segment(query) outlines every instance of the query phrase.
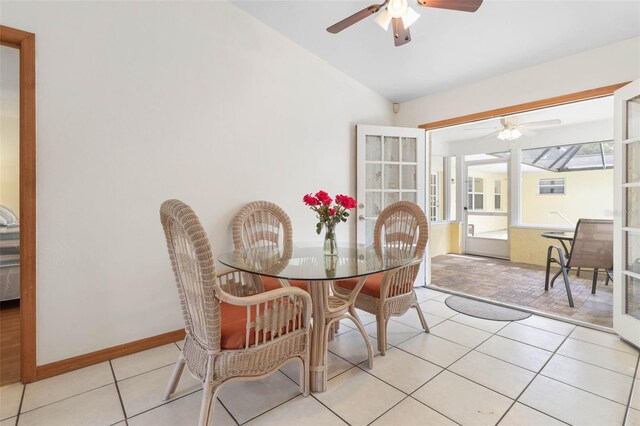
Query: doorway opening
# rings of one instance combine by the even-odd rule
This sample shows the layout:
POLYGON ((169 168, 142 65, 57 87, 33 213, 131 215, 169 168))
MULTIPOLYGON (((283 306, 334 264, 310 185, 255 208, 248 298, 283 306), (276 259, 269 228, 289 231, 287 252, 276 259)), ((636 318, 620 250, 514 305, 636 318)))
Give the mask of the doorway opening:
MULTIPOLYGON (((613 98, 609 92, 600 97, 524 112, 517 111, 485 120, 449 126, 430 131, 432 165, 435 158, 449 168, 449 185, 438 185, 445 193, 435 193, 442 200, 431 200, 431 206, 443 203, 449 207, 438 221, 432 218, 431 247, 431 285, 453 291, 610 328, 613 323, 613 293, 606 269, 600 268, 595 273, 595 293, 592 292, 594 269, 586 267, 572 269, 568 276, 576 307, 570 307, 562 276, 556 280, 554 287, 544 290, 548 248, 552 245, 561 247, 561 241, 550 238, 555 233, 573 233, 580 218, 613 221, 613 98)), ((551 277, 560 269, 551 263, 551 277)), ((571 250, 571 244, 562 252, 568 256, 571 250)))
MULTIPOLYGON (((18 87, 6 91, 2 88, 2 95, 12 93, 18 100, 18 111, 17 115, 19 148, 18 159, 18 207, 15 207, 15 196, 2 201, 14 207, 2 208, 6 231, 0 239, 2 250, 2 261, 6 260, 7 269, 12 268, 11 279, 2 279, 2 284, 11 283, 12 291, 2 293, 12 300, 11 304, 19 305, 19 310, 13 309, 13 321, 7 321, 15 327, 15 319, 17 315, 19 333, 12 329, 6 329, 3 314, 0 340, 5 348, 5 332, 13 345, 8 345, 13 360, 17 354, 9 346, 19 347, 17 362, 13 361, 7 364, 11 370, 10 379, 0 378, 4 383, 15 380, 16 375, 24 384, 36 380, 36 221, 36 151, 35 68, 35 34, 0 25, 0 47, 10 55, 17 55, 17 73, 18 87), (19 302, 15 301, 15 265, 9 264, 18 261, 18 276, 19 302), (15 232, 19 241, 16 255, 15 232)), ((4 69, 5 64, 3 59, 2 77, 12 75, 15 83, 15 64, 12 72, 4 69)), ((7 138, 6 143, 15 148, 15 138, 7 138)), ((8 155, 2 161, 12 158, 15 163, 15 155, 8 155)), ((4 152, 5 136, 3 128, 2 143, 4 152)), ((0 185, 4 188, 4 176, 0 185)), ((16 164, 6 169, 11 171, 16 164)))

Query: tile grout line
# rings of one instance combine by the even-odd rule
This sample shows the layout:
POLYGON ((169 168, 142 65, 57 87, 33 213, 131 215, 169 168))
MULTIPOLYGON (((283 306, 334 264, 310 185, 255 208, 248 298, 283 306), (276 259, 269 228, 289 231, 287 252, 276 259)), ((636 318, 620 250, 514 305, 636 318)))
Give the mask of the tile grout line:
POLYGON ((114 381, 119 400, 122 410, 124 417, 125 425, 129 426, 128 425, 128 423, 127 418, 128 418, 121 394, 119 388, 118 382, 116 377, 115 374, 111 360, 108 361, 108 362, 114 381))
POLYGON ((614 350, 619 352, 626 353, 633 355, 637 355, 640 351, 632 347, 636 353, 637 354, 633 354, 630 352, 625 351, 608 346, 603 345, 582 339, 574 337, 573 338, 570 334, 569 336, 570 338, 577 341, 590 344, 596 346, 608 349, 614 350))
POLYGON ((115 372, 114 374, 114 378, 118 381, 124 381, 137 377, 141 376, 145 374, 165 368, 169 366, 171 366, 175 365, 175 361, 172 363, 153 368, 149 370, 129 376, 119 379, 115 378, 115 372))
MULTIPOLYGON (((586 361, 561 353, 556 354, 576 361, 577 361, 596 367, 612 372, 620 374, 629 377, 633 377, 628 374, 622 373, 619 371, 613 370, 609 368, 586 361)), ((634 355, 634 354, 630 354, 625 352, 619 351, 617 352, 625 353, 630 355, 634 355)), ((553 355, 555 355, 557 350, 553 352, 553 355)), ((605 347, 605 348, 614 350, 615 349, 605 347)), ((574 339, 567 336, 569 338, 566 340, 570 339, 574 339)), ((637 358, 639 354, 635 354, 637 358)))
POLYGON ((457 424, 461 424, 460 423, 452 419, 448 416, 434 408, 421 401, 413 396, 413 394, 430 382, 445 371, 447 371, 446 368, 442 368, 442 370, 433 377, 413 391, 408 396, 417 402, 432 410, 446 418, 457 424))
MULTIPOLYGON (((448 369, 455 364, 460 360, 468 355, 472 352, 477 350, 478 347, 488 340, 493 336, 498 336, 514 341, 525 344, 527 343, 522 342, 497 334, 498 333, 510 324, 518 321, 511 321, 500 329, 493 333, 487 332, 492 335, 474 347, 443 369, 443 371, 447 371, 464 379, 476 384, 489 390, 505 397, 513 401, 513 402, 505 412, 500 418, 496 424, 496 425, 502 420, 515 404, 524 392, 535 379, 542 371, 546 365, 556 353, 558 349, 562 346, 567 339, 569 339, 569 334, 564 336, 563 340, 556 348, 551 354, 551 355, 540 369, 538 372, 534 372, 535 374, 534 376, 523 390, 515 399, 501 393, 482 384, 461 375, 448 369)), ((500 359, 484 353, 479 351, 478 352, 496 359, 500 361, 507 362, 507 363, 523 369, 527 371, 532 372, 532 371, 500 359)), ((464 346, 440 336, 435 336, 440 338, 459 345, 463 347, 467 348, 469 347, 464 346)), ((537 349, 544 350, 547 352, 551 352, 533 345, 527 345, 537 349)), ((557 381, 569 386, 577 389, 584 390, 563 382, 557 381)), ((542 413, 554 419, 556 418, 546 413, 542 413)), ((551 333, 556 334, 547 330, 537 329, 539 330, 546 331, 551 333)), ((474 328, 465 324, 459 323, 468 327, 474 328)), ((426 404, 425 404, 423 404, 432 409, 434 409, 426 404)), ((420 388, 427 384, 425 382, 420 388)), ((452 316, 447 320, 451 320, 452 316)), ((534 327, 530 327, 530 328, 538 329, 534 327)), ((542 375, 546 378, 547 376, 542 375)), ((429 381, 433 379, 432 377, 429 381)), ((571 332, 573 332, 573 328, 572 330, 571 332)), ((412 394, 416 392, 414 391, 412 394)), ((599 395, 595 395, 599 397, 599 395)), ((480 330, 483 331, 487 330, 480 330)), ((403 348, 397 348, 402 349, 403 348)), ((575 330, 575 325, 574 328, 575 330)), ((579 361, 581 360, 576 360, 579 361)), ((556 379, 551 379, 554 380, 556 379)), ((538 411, 540 410, 535 410, 538 411)))
POLYGON ((328 410, 336 416, 347 425, 351 425, 348 421, 338 414, 316 397, 310 391, 310 395, 309 396, 311 397, 328 410))
POLYGON ((127 417, 127 420, 129 420, 156 409, 189 396, 194 394, 202 390, 202 387, 197 389, 189 392, 185 394, 175 398, 165 401, 164 401, 160 404, 156 406, 154 406, 138 413, 134 414, 129 417, 127 417))
POLYGON ((87 393, 92 392, 110 385, 114 382, 110 382, 96 387, 88 390, 83 391, 73 395, 51 402, 45 404, 29 410, 22 413, 20 414, 24 414, 32 412, 36 410, 56 404, 78 396, 83 395, 87 393))
POLYGON ((631 402, 634 390, 640 392, 640 389, 633 389, 636 388, 635 381, 640 379, 636 379, 640 366, 640 356, 639 356, 636 362, 636 366, 635 370, 634 375, 632 378, 632 383, 626 407, 625 413, 622 424, 625 425, 629 414, 631 409, 631 402))
MULTIPOLYGON (((569 339, 569 336, 565 336, 563 340, 552 354, 543 365, 540 369, 531 380, 520 393, 513 401, 513 402, 509 408, 500 418, 496 424, 497 425, 503 420, 506 415, 513 407, 515 405, 530 386, 540 374, 542 371, 551 360, 556 353, 559 348, 569 339)), ((546 415, 562 422, 567 423, 547 413, 543 413, 546 415)))
POLYGON ((21 415, 22 407, 26 391, 26 386, 27 385, 23 384, 23 387, 20 401, 18 409, 18 414, 17 412, 15 426, 17 426, 21 415))
MULTIPOLYGON (((216 397, 216 401, 214 401, 213 404, 215 408, 215 402, 217 401, 221 403, 220 404, 228 414, 231 418, 235 424, 239 426, 240 424, 233 414, 231 413, 230 409, 228 409, 221 399, 218 397, 216 397)), ((213 423, 213 416, 211 416, 211 420, 213 423)))
MULTIPOLYGON (((527 327, 542 331, 545 331, 560 336, 564 337, 563 341, 552 351, 508 337, 498 334, 501 330, 505 328, 508 324, 499 330, 492 333, 485 330, 478 329, 462 323, 457 323, 472 328, 475 330, 483 331, 499 337, 529 346, 536 349, 542 350, 551 354, 546 362, 538 371, 534 371, 501 359, 478 350, 478 352, 482 354, 525 370, 534 373, 535 375, 531 382, 540 374, 544 377, 546 377, 574 388, 591 394, 600 398, 605 399, 614 403, 622 405, 620 402, 612 400, 609 398, 599 395, 587 390, 548 376, 541 374, 542 370, 565 342, 570 338, 574 340, 580 340, 569 337, 573 330, 567 335, 562 335, 546 330, 528 326, 527 327)), ((450 367, 476 349, 492 337, 489 337, 475 347, 470 350, 447 367, 442 367, 437 364, 433 364, 445 369, 446 369, 452 373, 471 381, 492 391, 509 398, 512 399, 512 398, 497 391, 474 381, 468 378, 449 370, 450 367)), ((629 377, 628 375, 610 369, 562 354, 556 354, 564 357, 611 372, 623 375, 629 377)), ((467 347, 444 337, 433 334, 434 336, 465 348, 467 347)), ((628 353, 626 352, 617 350, 613 348, 595 344, 590 342, 583 341, 583 342, 596 345, 607 349, 616 350, 617 352, 628 353)), ((397 348, 426 361, 432 362, 426 359, 405 350, 399 347, 397 348)), ((511 321, 508 323, 518 323, 518 321, 511 321)), ((450 318, 446 319, 456 322, 455 321, 450 318)), ((415 336, 406 340, 409 340, 418 336, 415 336)))
MULTIPOLYGON (((502 394, 470 379, 462 376, 448 369, 463 358, 475 350, 486 341, 492 337, 488 337, 474 347, 470 348, 455 342, 450 342, 455 343, 464 348, 469 350, 464 354, 455 360, 446 367, 442 367, 439 365, 435 364, 443 370, 429 380, 424 384, 419 387, 410 394, 412 398, 421 403, 427 407, 435 411, 458 424, 459 423, 440 412, 439 411, 414 397, 412 395, 427 384, 445 371, 458 376, 473 383, 489 390, 502 396, 502 394)), ((491 336, 496 335, 497 331, 493 333, 489 332, 486 333, 491 334, 491 336)), ((502 415, 504 416, 508 412, 511 407, 502 415)), ((510 400, 512 398, 506 397, 510 400)), ((508 322, 512 323, 513 321, 508 322)))
MULTIPOLYGON (((452 363, 447 367, 443 367, 437 364, 433 364, 443 369, 449 371, 449 372, 472 382, 489 390, 498 394, 506 397, 514 401, 514 403, 519 401, 516 400, 521 396, 521 394, 515 399, 511 397, 500 392, 490 388, 469 378, 448 369, 453 365, 466 356, 472 352, 475 351, 495 359, 509 364, 535 374, 527 386, 523 391, 524 392, 530 383, 539 375, 541 375, 550 379, 571 387, 593 395, 600 398, 605 399, 612 402, 623 406, 620 402, 612 400, 609 398, 594 393, 590 391, 556 379, 542 374, 542 371, 546 365, 556 353, 557 351, 570 337, 569 335, 563 336, 565 338, 563 340, 553 352, 547 350, 542 348, 513 339, 497 334, 499 330, 492 334, 513 341, 524 344, 531 347, 551 353, 548 359, 542 367, 537 371, 533 371, 523 367, 501 359, 486 353, 477 350, 483 343, 490 339, 490 337, 486 339, 478 345, 470 350, 452 363)), ((570 359, 590 365, 611 372, 623 375, 629 377, 628 375, 612 370, 606 368, 598 365, 593 364, 577 359, 561 354, 556 354, 558 355, 566 357, 570 359)), ((434 336, 468 349, 470 348, 465 346, 441 336, 434 335, 434 336)), ((399 347, 397 349, 401 350, 426 361, 432 362, 399 347)), ((543 413, 552 417, 554 417, 546 413, 543 413)), ((613 349, 612 347, 607 349, 613 349)), ((511 408, 514 404, 511 405, 510 410, 511 408)), ((533 409, 533 407, 529 407, 533 409)))

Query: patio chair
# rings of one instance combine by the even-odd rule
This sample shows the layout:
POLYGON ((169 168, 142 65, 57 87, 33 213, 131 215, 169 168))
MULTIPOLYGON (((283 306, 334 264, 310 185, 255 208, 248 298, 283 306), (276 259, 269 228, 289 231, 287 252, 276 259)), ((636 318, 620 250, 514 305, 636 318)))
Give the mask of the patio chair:
POLYGON ((562 273, 570 308, 574 306, 568 275, 571 268, 593 268, 592 294, 595 294, 598 274, 599 269, 606 271, 608 283, 613 265, 613 220, 580 219, 576 226, 574 237, 567 260, 561 247, 551 245, 548 249, 546 266, 545 291, 549 289, 550 283, 552 288, 556 278, 562 273), (553 278, 549 283, 550 267, 552 262, 559 265, 561 270, 553 278), (553 256, 555 251, 557 258, 553 256))
MULTIPOLYGON (((234 249, 265 248, 274 248, 281 247, 284 253, 291 253, 293 241, 291 220, 284 210, 272 202, 264 201, 254 201, 243 207, 233 219, 232 230, 234 249)), ((271 277, 246 274, 248 294, 254 294, 283 287, 292 286, 307 290, 309 284, 304 281, 288 281, 271 277)))
MULTIPOLYGON (((389 319, 393 316, 402 316, 412 308, 416 309, 422 326, 425 332, 429 332, 428 325, 418 304, 416 294, 413 287, 422 261, 428 237, 428 223, 425 214, 416 204, 406 201, 399 201, 385 208, 380 214, 374 227, 374 247, 380 254, 385 250, 395 250, 413 256, 417 259, 407 266, 371 276, 366 281, 355 301, 355 307, 376 315, 377 329, 378 349, 384 356, 387 348, 387 326, 389 319)), ((357 280, 346 280, 336 282, 334 288, 336 294, 345 297, 357 284, 357 280)), ((352 315, 357 318, 356 310, 352 308, 352 315)))
POLYGON ((186 336, 183 347, 164 395, 165 401, 174 393, 185 365, 190 373, 202 383, 203 391, 199 421, 200 426, 209 425, 209 420, 212 416, 212 404, 221 385, 236 380, 258 379, 275 372, 291 359, 296 359, 301 367, 300 390, 306 397, 309 392, 310 319, 311 299, 307 293, 297 288, 281 288, 270 292, 244 297, 233 296, 223 291, 223 286, 242 279, 241 273, 234 271, 217 273, 213 253, 206 233, 196 215, 190 207, 178 200, 168 200, 161 205, 160 214, 183 313, 186 336))

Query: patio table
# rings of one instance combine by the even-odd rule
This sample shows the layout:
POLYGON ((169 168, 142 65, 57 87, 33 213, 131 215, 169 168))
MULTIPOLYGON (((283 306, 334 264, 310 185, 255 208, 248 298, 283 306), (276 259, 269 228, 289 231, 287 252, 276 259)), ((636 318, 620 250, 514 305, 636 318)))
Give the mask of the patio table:
MULTIPOLYGON (((573 243, 575 232, 573 231, 550 231, 541 233, 541 236, 545 238, 554 239, 559 240, 563 248, 565 256, 568 259, 570 251, 570 248, 573 243)), ((561 268, 553 277, 551 281, 553 283, 558 276, 563 272, 561 268)), ((577 274, 579 277, 580 268, 577 268, 577 274)))
POLYGON ((402 267, 412 262, 415 258, 390 250, 376 251, 373 246, 353 245, 339 245, 337 256, 325 256, 321 245, 294 245, 294 246, 282 252, 276 250, 275 255, 273 247, 267 247, 237 250, 219 255, 218 261, 227 266, 244 272, 286 280, 309 281, 308 290, 312 299, 312 307, 313 325, 311 333, 310 378, 310 391, 319 392, 326 390, 327 372, 326 364, 328 345, 325 327, 325 311, 330 299, 330 289, 333 282, 339 280, 362 277, 402 267))
POLYGON ((570 250, 567 244, 572 245, 575 233, 574 231, 549 231, 541 233, 541 236, 545 238, 555 239, 559 240, 563 247, 566 257, 568 257, 570 250))

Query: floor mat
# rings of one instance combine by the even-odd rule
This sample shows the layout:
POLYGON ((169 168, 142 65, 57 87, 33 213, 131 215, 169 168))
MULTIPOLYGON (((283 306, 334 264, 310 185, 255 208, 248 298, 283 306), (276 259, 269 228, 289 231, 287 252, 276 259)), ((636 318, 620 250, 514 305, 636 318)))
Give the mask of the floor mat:
POLYGON ((450 308, 458 312, 468 315, 489 320, 504 321, 512 321, 521 320, 527 318, 532 315, 530 313, 517 310, 475 300, 459 296, 449 296, 445 301, 446 305, 450 308))

